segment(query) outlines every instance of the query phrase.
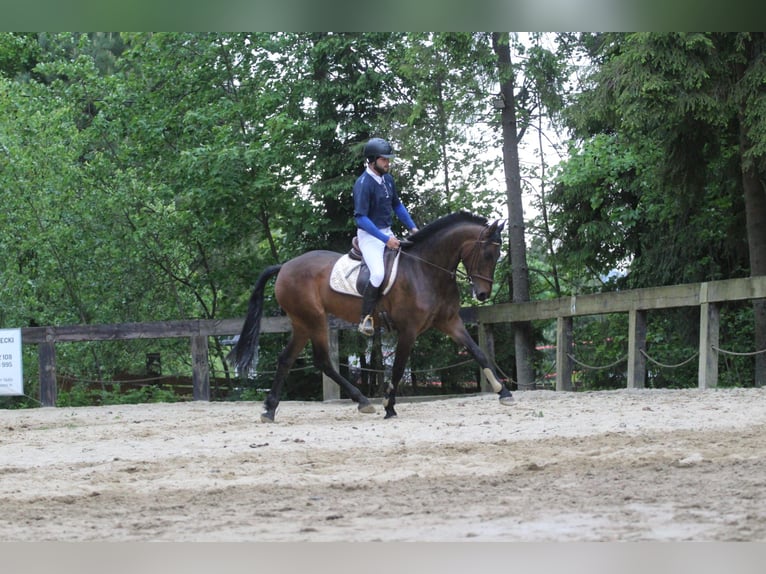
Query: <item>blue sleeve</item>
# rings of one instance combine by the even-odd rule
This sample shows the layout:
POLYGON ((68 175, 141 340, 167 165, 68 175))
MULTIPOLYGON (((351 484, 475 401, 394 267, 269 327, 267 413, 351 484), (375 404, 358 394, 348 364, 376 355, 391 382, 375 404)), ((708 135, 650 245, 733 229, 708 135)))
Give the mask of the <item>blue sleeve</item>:
POLYGON ((387 242, 389 237, 376 227, 372 221, 365 215, 357 215, 355 218, 357 226, 371 234, 382 241, 383 243, 387 242))
POLYGON ((402 203, 399 203, 395 206, 394 211, 400 221, 402 221, 408 229, 412 229, 416 227, 416 226, 409 213, 402 203))

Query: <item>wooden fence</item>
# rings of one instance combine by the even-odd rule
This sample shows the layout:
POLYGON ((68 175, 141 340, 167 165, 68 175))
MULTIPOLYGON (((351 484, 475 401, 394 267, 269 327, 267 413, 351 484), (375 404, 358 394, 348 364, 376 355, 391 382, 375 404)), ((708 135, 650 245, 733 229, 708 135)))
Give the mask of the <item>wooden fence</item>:
MULTIPOLYGON (((491 324, 551 319, 557 320, 556 368, 556 390, 571 390, 573 366, 573 317, 615 313, 629 313, 627 388, 643 388, 646 380, 646 320, 648 311, 684 307, 699 307, 699 345, 698 388, 711 388, 717 386, 719 347, 719 312, 721 303, 766 298, 766 276, 755 277, 585 295, 516 304, 504 304, 476 308, 476 321, 479 325, 479 345, 486 350, 492 350, 491 324)), ((486 383, 482 381, 483 390, 486 383)))
MULTIPOLYGON (((40 401, 43 406, 55 406, 57 397, 56 360, 56 345, 62 343, 140 339, 175 338, 189 338, 192 361, 192 390, 194 400, 210 400, 208 338, 239 333, 244 319, 231 319, 227 320, 203 320, 169 321, 142 323, 129 323, 106 325, 82 325, 22 328, 22 344, 38 344, 40 401)), ((286 332, 289 328, 289 321, 283 317, 264 318, 262 325, 262 332, 286 332)))
MULTIPOLYGON (((766 299, 766 276, 757 277, 567 297, 550 300, 467 308, 462 313, 466 321, 478 324, 480 345, 490 357, 494 358, 492 332, 492 324, 555 319, 557 323, 556 368, 556 390, 566 391, 572 389, 573 358, 573 317, 615 313, 629 313, 627 388, 643 388, 646 380, 646 317, 648 311, 684 307, 700 307, 700 325, 698 384, 700 388, 716 387, 718 378, 718 358, 719 306, 726 301, 766 299)), ((39 345, 40 400, 43 406, 55 406, 57 394, 56 375, 56 345, 61 343, 156 338, 189 338, 192 361, 193 400, 210 400, 208 338, 238 334, 244 319, 222 320, 199 320, 120 324, 22 328, 22 343, 39 345)), ((263 317, 262 333, 287 332, 290 327, 286 317, 263 317)), ((334 320, 331 324, 331 352, 337 369, 338 363, 338 330, 350 326, 334 320)), ((327 400, 339 398, 339 389, 333 381, 323 375, 323 398, 327 400)), ((485 380, 481 381, 482 390, 491 390, 485 380)))

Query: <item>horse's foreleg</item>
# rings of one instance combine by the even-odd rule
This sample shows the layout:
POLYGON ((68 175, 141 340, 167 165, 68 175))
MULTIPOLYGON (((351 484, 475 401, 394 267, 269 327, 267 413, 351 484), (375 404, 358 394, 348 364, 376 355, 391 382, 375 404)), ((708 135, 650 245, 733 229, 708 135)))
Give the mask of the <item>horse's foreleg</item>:
POLYGON ((368 414, 375 412, 375 408, 366 396, 355 386, 338 372, 333 365, 329 353, 329 347, 320 340, 313 341, 313 353, 315 366, 345 390, 351 399, 358 404, 358 410, 363 413, 368 414))
POLYGON ((401 380, 415 340, 414 336, 400 332, 395 353, 395 358, 392 373, 392 378, 388 385, 384 394, 383 404, 386 412, 385 419, 392 418, 398 416, 395 410, 396 396, 398 386, 401 380))
POLYGON ((482 369, 483 373, 494 390, 498 394, 501 405, 510 405, 514 403, 512 395, 508 388, 500 382, 495 371, 488 358, 478 345, 469 334, 462 321, 458 317, 458 320, 454 322, 448 327, 442 330, 452 338, 456 342, 466 348, 482 369))

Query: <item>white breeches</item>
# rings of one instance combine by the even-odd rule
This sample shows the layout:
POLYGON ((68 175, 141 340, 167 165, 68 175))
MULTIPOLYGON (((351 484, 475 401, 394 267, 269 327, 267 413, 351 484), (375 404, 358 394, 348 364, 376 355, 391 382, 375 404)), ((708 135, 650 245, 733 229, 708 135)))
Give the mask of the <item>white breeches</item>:
MULTIPOLYGON (((379 239, 358 227, 357 232, 359 247, 362 253, 364 260, 370 271, 370 283, 375 287, 380 287, 384 278, 384 257, 385 243, 381 242, 379 239)), ((392 233, 390 228, 380 229, 384 233, 391 235, 392 233)))

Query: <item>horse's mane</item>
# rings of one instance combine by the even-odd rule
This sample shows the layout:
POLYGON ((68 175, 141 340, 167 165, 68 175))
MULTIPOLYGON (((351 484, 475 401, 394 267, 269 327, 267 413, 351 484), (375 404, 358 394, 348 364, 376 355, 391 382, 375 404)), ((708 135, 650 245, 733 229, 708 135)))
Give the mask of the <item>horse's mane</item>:
POLYGON ((464 211, 449 214, 438 219, 426 225, 408 238, 410 245, 403 243, 402 247, 405 249, 426 242, 440 232, 457 224, 466 223, 471 223, 486 226, 488 221, 485 217, 480 216, 464 211))

